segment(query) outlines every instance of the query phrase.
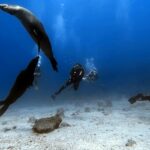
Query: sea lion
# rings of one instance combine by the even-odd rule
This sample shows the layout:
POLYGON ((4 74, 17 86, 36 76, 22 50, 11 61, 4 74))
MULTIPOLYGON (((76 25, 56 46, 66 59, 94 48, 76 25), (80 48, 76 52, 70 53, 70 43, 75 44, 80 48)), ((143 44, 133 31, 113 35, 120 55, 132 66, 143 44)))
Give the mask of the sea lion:
POLYGON ((150 101, 150 96, 148 95, 146 95, 146 96, 141 93, 138 94, 132 97, 128 100, 131 104, 133 104, 138 101, 150 101))
POLYGON ((32 86, 34 79, 34 72, 38 62, 39 58, 39 56, 35 57, 35 58, 31 60, 26 69, 21 71, 17 77, 15 82, 8 95, 4 101, 0 101, 0 116, 4 114, 4 113, 12 103, 14 103, 18 98, 22 96, 27 89, 32 86))
POLYGON ((4 4, 0 4, 0 9, 8 13, 17 17, 21 22, 30 35, 33 39, 38 45, 38 51, 40 51, 40 47, 41 48, 46 56, 47 56, 51 63, 54 70, 57 71, 57 62, 53 55, 51 43, 50 42, 47 34, 42 24, 35 16, 32 12, 25 8, 18 5, 12 5, 4 4))

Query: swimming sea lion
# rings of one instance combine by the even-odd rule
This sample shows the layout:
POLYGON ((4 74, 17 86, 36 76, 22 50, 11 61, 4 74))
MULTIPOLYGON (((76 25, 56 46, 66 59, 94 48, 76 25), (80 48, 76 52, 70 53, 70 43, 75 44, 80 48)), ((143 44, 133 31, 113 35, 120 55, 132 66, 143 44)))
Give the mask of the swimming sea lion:
POLYGON ((39 58, 39 56, 35 57, 35 58, 31 60, 26 69, 21 71, 19 75, 17 77, 15 82, 8 95, 4 101, 0 101, 0 116, 4 114, 4 113, 12 103, 14 103, 18 98, 22 96, 27 89, 31 86, 32 86, 32 85, 34 78, 34 72, 38 62, 39 58))
POLYGON ((133 104, 138 101, 150 101, 150 96, 148 95, 146 95, 146 96, 141 93, 138 94, 132 97, 128 100, 131 104, 133 104))
POLYGON ((51 63, 54 70, 57 71, 57 62, 53 55, 52 48, 51 44, 44 28, 41 22, 34 16, 32 12, 25 8, 18 5, 12 5, 4 4, 0 4, 0 9, 8 13, 17 17, 21 22, 33 39, 38 45, 38 49, 40 52, 40 48, 41 48, 46 56, 47 56, 51 63))

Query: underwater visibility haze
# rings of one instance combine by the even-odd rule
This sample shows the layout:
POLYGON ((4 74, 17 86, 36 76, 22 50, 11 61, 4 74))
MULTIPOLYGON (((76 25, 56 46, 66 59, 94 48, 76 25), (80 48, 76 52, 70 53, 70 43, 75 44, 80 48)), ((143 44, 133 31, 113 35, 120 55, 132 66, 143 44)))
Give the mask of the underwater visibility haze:
POLYGON ((150 44, 150 1, 146 0, 13 0, 1 0, 0 3, 0 150, 95 150, 150 150, 150 44), (10 8, 17 8, 16 14, 10 15, 8 12, 9 5, 14 5, 10 8))
MULTIPOLYGON (((150 44, 149 40, 150 34, 150 23, 149 19, 150 12, 149 7, 150 3, 149 1, 133 0, 117 0, 113 1, 109 0, 81 0, 72 1, 64 0, 44 0, 40 1, 32 0, 21 1, 17 0, 13 1, 6 0, 2 0, 1 3, 16 4, 24 7, 30 10, 42 23, 51 42, 54 55, 58 63, 58 73, 54 72, 48 60, 41 51, 41 75, 38 81, 39 90, 36 91, 32 89, 24 94, 35 99, 36 97, 36 103, 42 99, 42 103, 47 102, 51 100, 50 96, 68 78, 70 70, 74 64, 79 63, 83 65, 87 73, 92 67, 96 68, 99 74, 99 79, 92 83, 82 83, 77 94, 75 92, 71 92, 72 96, 81 95, 85 98, 95 96, 102 97, 114 95, 117 96, 125 96, 132 95, 140 91, 143 92, 148 92, 150 87, 150 82, 149 78, 150 74, 149 68, 150 64, 150 44)), ((0 77, 0 98, 2 99, 6 96, 19 72, 26 67, 29 61, 36 56, 38 47, 34 42, 30 36, 25 30, 18 19, 0 10, 0 37, 1 53, 0 66, 1 70, 0 77)), ((70 91, 66 91, 63 98, 68 96, 70 91)), ((25 99, 22 103, 26 103, 25 99)))

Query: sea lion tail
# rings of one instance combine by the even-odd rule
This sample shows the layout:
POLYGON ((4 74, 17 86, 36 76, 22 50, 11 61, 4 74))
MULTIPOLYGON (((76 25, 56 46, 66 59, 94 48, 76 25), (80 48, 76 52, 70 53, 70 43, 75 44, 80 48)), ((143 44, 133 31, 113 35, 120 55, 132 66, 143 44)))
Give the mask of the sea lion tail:
POLYGON ((0 101, 0 116, 2 116, 8 108, 10 106, 7 104, 5 104, 5 101, 0 101))
POLYGON ((55 58, 53 57, 51 58, 50 59, 51 63, 54 70, 57 71, 58 71, 57 64, 57 62, 55 58))

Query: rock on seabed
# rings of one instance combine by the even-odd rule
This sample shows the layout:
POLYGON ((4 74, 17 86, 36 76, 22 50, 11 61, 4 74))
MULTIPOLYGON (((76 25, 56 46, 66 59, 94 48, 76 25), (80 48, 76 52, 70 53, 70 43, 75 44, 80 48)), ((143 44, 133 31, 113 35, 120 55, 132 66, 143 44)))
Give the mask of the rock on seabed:
POLYGON ((58 128, 59 128, 60 123, 62 122, 62 118, 58 115, 53 116, 48 118, 43 118, 36 120, 34 125, 32 129, 35 133, 48 133, 58 128))

